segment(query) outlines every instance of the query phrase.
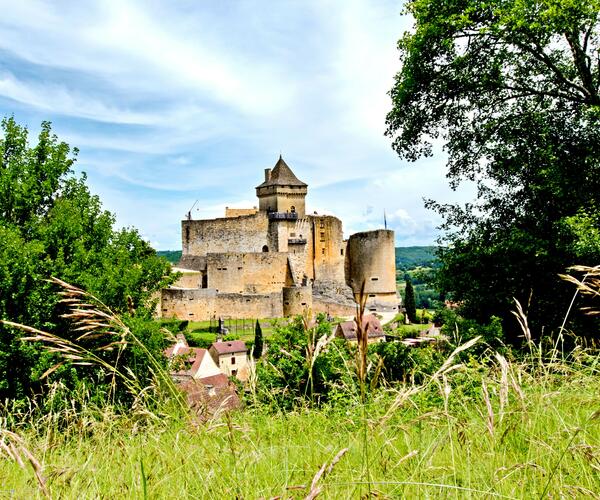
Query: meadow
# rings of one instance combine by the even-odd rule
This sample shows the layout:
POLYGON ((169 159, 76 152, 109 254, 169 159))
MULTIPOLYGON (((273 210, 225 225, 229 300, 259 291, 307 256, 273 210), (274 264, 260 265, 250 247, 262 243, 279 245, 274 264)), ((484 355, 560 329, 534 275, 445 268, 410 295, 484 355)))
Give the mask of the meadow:
MULTIPOLYGON (((457 348, 436 372, 419 384, 389 385, 368 393, 364 399, 351 390, 335 403, 314 407, 307 401, 289 413, 261 405, 252 390, 247 395, 247 406, 243 411, 220 412, 202 421, 169 404, 154 407, 138 400, 127 415, 118 415, 109 408, 72 401, 59 410, 42 415, 21 408, 14 436, 4 432, 2 444, 6 460, 0 461, 3 498, 64 498, 101 497, 174 498, 186 497, 217 498, 411 498, 599 498, 600 486, 600 402, 599 355, 578 348, 565 358, 555 353, 548 357, 532 347, 530 358, 516 362, 494 353, 479 361, 469 355, 469 345, 457 348)), ((5 420, 15 420, 15 409, 4 408, 5 420)))

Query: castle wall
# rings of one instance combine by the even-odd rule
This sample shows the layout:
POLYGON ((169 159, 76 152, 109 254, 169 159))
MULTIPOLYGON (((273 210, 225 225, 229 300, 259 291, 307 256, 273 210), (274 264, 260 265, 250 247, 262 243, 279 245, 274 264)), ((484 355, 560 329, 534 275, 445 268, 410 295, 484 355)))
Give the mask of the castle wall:
POLYGON ((258 212, 257 207, 249 208, 233 208, 225 207, 225 217, 228 218, 244 216, 252 215, 258 212))
POLYGON ((356 315, 356 305, 337 303, 339 302, 325 300, 313 297, 313 313, 317 314, 321 313, 328 314, 333 317, 350 318, 356 315))
POLYGON ((173 286, 180 288, 202 288, 202 273, 197 271, 184 271, 178 279, 173 286))
POLYGON ((161 291, 161 316, 165 318, 175 318, 183 320, 204 321, 221 317, 233 317, 241 319, 251 319, 283 316, 282 299, 282 293, 246 295, 238 294, 218 293, 214 290, 208 289, 186 289, 168 288, 161 291))
POLYGON ((346 264, 347 274, 347 282, 356 294, 360 293, 363 282, 365 283, 364 293, 368 295, 366 308, 371 311, 396 310, 399 302, 396 292, 395 271, 395 249, 394 232, 390 230, 377 230, 357 233, 349 237, 347 245, 347 260, 346 264))
POLYGON ((284 317, 288 317, 292 316, 301 315, 308 309, 312 309, 312 286, 302 286, 300 287, 284 287, 282 291, 283 293, 283 313, 284 317))
POLYGON ((288 261, 288 254, 273 252, 262 253, 233 253, 207 254, 208 288, 214 289, 221 293, 256 293, 260 294, 280 292, 282 287, 293 284, 293 279, 289 270, 288 261))
POLYGON ((266 213, 260 212, 252 215, 229 218, 224 218, 204 220, 182 220, 182 247, 184 256, 190 254, 197 256, 203 256, 209 253, 225 253, 234 249, 238 252, 261 252, 264 245, 268 246, 268 217, 266 213))
POLYGON ((309 236, 307 256, 307 274, 316 282, 328 282, 345 283, 344 269, 345 255, 345 249, 346 245, 343 238, 342 222, 337 218, 332 216, 316 215, 310 215, 308 218, 311 225, 311 229, 309 236))

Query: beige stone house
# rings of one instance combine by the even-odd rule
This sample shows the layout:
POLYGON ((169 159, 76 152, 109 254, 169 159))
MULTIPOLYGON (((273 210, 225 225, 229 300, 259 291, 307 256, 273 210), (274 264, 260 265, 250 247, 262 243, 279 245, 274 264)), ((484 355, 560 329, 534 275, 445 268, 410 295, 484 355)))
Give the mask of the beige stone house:
MULTIPOLYGON (((385 342, 385 335, 380 322, 374 315, 371 314, 363 316, 363 329, 366 330, 368 335, 367 342, 369 343, 385 342)), ((357 343, 357 324, 355 320, 351 321, 343 322, 337 325, 335 332, 335 338, 343 338, 352 343, 357 343)))
POLYGON ((222 341, 214 342, 209 349, 209 352, 219 369, 226 375, 235 377, 242 381, 248 380, 248 357, 246 344, 243 341, 237 340, 235 341, 222 341))

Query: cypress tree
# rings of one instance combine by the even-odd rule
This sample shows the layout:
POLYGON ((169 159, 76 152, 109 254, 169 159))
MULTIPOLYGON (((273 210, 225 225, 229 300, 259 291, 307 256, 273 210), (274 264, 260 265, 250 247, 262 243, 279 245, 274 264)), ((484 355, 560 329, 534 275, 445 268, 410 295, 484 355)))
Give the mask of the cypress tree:
POLYGON ((260 324, 258 320, 256 320, 255 330, 255 334, 253 352, 253 358, 258 359, 261 357, 263 349, 263 341, 262 330, 260 324))
POLYGON ((406 314, 408 318, 411 323, 417 323, 416 305, 414 291, 412 283, 410 279, 406 279, 405 298, 405 308, 406 314))

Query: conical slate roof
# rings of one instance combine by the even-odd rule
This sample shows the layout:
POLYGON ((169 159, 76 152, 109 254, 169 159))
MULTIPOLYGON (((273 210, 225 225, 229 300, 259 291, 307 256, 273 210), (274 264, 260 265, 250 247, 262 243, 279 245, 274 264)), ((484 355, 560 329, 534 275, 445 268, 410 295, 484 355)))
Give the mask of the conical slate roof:
POLYGON ((272 168, 270 179, 257 186, 257 188, 272 186, 296 186, 305 187, 308 185, 298 179, 287 164, 285 162, 280 154, 279 159, 273 169, 272 168))

